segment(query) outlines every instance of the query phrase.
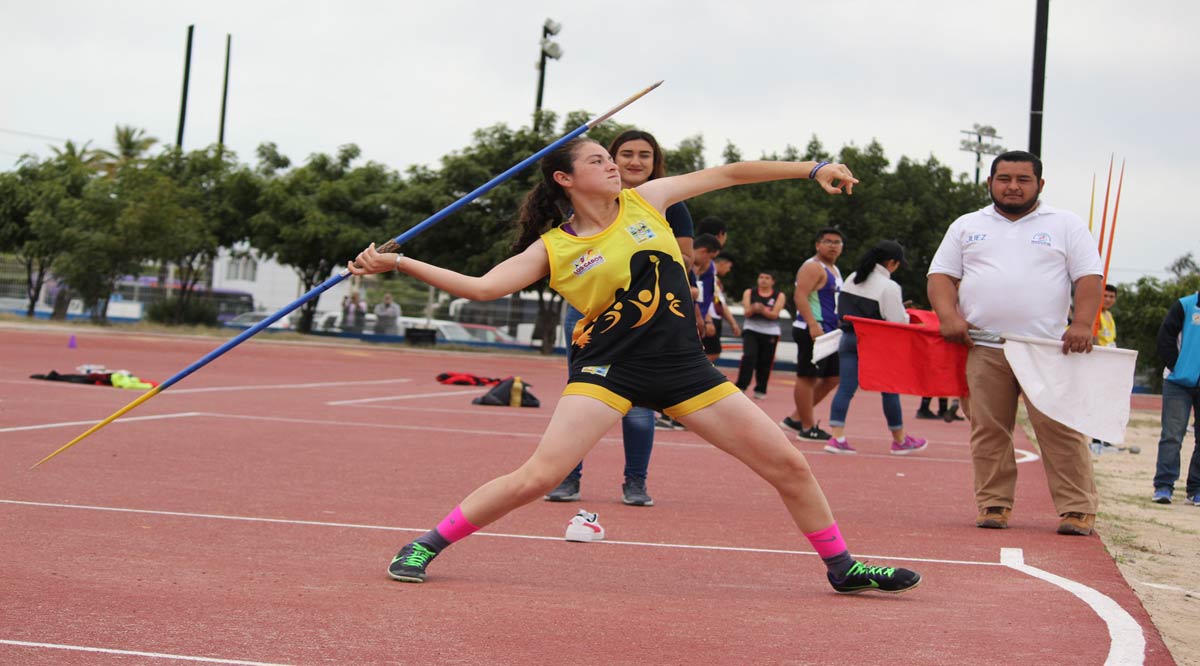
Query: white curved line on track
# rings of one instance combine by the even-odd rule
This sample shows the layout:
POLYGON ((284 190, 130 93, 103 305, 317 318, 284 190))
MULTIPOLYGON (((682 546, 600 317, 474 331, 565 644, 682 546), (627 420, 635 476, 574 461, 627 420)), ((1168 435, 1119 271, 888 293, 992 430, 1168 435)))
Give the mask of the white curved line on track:
POLYGON ((1001 564, 1061 588, 1072 594, 1088 605, 1107 625, 1111 646, 1104 666, 1142 666, 1145 656, 1145 639, 1141 627, 1135 619, 1111 598, 1094 589, 1072 580, 1055 575, 1024 563, 1022 548, 1001 548, 1001 564))

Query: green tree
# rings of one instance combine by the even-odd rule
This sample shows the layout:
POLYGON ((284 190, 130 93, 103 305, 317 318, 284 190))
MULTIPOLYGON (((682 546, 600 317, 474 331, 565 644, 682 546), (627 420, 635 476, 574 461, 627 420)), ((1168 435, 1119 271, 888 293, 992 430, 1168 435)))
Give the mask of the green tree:
POLYGON ((114 131, 114 141, 115 151, 101 150, 94 151, 99 159, 101 167, 109 177, 114 177, 119 168, 131 162, 137 162, 145 158, 147 152, 158 142, 157 138, 145 135, 145 129, 135 128, 130 125, 116 125, 114 131))
POLYGON ((1175 276, 1166 281, 1144 276, 1132 284, 1120 284, 1118 299, 1112 310, 1117 330, 1117 344, 1122 347, 1138 351, 1137 364, 1139 379, 1145 382, 1156 392, 1161 391, 1163 365, 1157 353, 1157 332, 1168 310, 1175 301, 1200 289, 1200 273, 1190 253, 1175 260, 1168 268, 1175 276))
MULTIPOLYGON (((76 222, 80 200, 94 174, 86 150, 78 148, 73 142, 69 142, 50 159, 42 161, 31 155, 22 158, 15 171, 4 174, 0 182, 0 246, 14 252, 26 272, 27 316, 32 317, 38 299, 52 269, 67 249, 66 233, 76 222)), ((60 289, 62 308, 56 308, 56 316, 64 316, 70 291, 60 289)))
POLYGON ((184 153, 174 148, 144 162, 127 161, 118 168, 118 191, 128 204, 122 212, 122 222, 140 230, 148 241, 139 247, 146 258, 175 266, 178 285, 169 307, 163 311, 169 322, 196 323, 189 313, 197 310, 198 286, 205 277, 220 248, 229 247, 249 236, 249 220, 257 213, 261 179, 248 168, 237 163, 235 154, 214 145, 202 150, 184 153))
MULTIPOLYGON (((395 173, 374 162, 352 168, 352 164, 360 155, 360 149, 352 144, 342 146, 336 156, 315 153, 304 166, 284 173, 279 172, 291 161, 279 154, 271 143, 259 147, 259 173, 269 174, 258 201, 259 211, 250 221, 250 242, 260 254, 292 267, 299 277, 306 292, 323 282, 371 242, 383 238, 401 216, 399 192, 403 184, 395 173)), ((301 306, 300 332, 310 332, 320 295, 301 306)))

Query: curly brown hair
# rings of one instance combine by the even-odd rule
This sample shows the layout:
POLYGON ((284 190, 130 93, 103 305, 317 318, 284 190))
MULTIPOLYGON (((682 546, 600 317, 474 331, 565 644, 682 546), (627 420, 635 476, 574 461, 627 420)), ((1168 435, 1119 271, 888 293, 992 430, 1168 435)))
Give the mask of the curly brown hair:
POLYGON ((546 231, 564 222, 568 216, 570 209, 570 202, 564 190, 554 179, 554 173, 561 171, 568 174, 573 173, 573 161, 576 150, 582 145, 599 143, 592 139, 584 137, 577 137, 557 148, 541 159, 539 163, 543 179, 526 196, 521 205, 517 218, 518 236, 513 246, 514 253, 524 251, 546 231))

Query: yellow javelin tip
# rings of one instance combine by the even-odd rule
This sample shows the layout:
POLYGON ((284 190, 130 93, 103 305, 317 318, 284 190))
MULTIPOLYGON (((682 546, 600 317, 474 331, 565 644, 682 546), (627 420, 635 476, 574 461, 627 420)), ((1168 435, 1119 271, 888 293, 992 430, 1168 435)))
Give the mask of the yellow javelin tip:
POLYGON ((159 393, 160 387, 157 386, 149 390, 127 405, 97 424, 33 465, 29 470, 32 470, 70 448, 92 434, 142 403, 159 393))

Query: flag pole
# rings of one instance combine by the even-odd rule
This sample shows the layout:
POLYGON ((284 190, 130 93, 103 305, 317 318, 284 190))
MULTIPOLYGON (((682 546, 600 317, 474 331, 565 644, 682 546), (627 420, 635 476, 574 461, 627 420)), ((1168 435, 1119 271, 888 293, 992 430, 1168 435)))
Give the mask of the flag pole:
POLYGON ((1093 232, 1094 203, 1095 205, 1095 193, 1096 175, 1093 173, 1089 203, 1089 208, 1088 225, 1089 233, 1093 232))
MULTIPOLYGON (((1111 226, 1109 229, 1107 250, 1102 254, 1104 261, 1102 280, 1102 290, 1101 297, 1103 300, 1103 291, 1107 286, 1116 226, 1123 183, 1123 177, 1125 166, 1125 161, 1123 158, 1114 205, 1114 212, 1111 226)), ((1101 324, 1101 316, 1103 312, 1102 308, 1097 310, 1096 318, 1093 327, 1093 337, 1098 336, 1101 324)))
MULTIPOLYGON (((33 465, 30 469, 34 469, 72 447, 104 426, 165 390, 269 326, 313 298, 318 296, 343 280, 350 274, 347 268, 339 272, 269 317, 265 319, 223 344, 144 394, 33 465)), ((433 215, 380 247, 380 252, 393 251, 402 244, 512 177, 549 153, 581 135, 636 101, 662 84, 661 80, 636 93, 594 119, 581 125, 433 215)))
POLYGON ((1110 155, 1110 163, 1102 212, 1102 217, 1098 245, 1098 253, 1103 253, 1104 240, 1105 234, 1109 196, 1111 189, 1111 180, 1113 164, 1113 157, 1110 155))

